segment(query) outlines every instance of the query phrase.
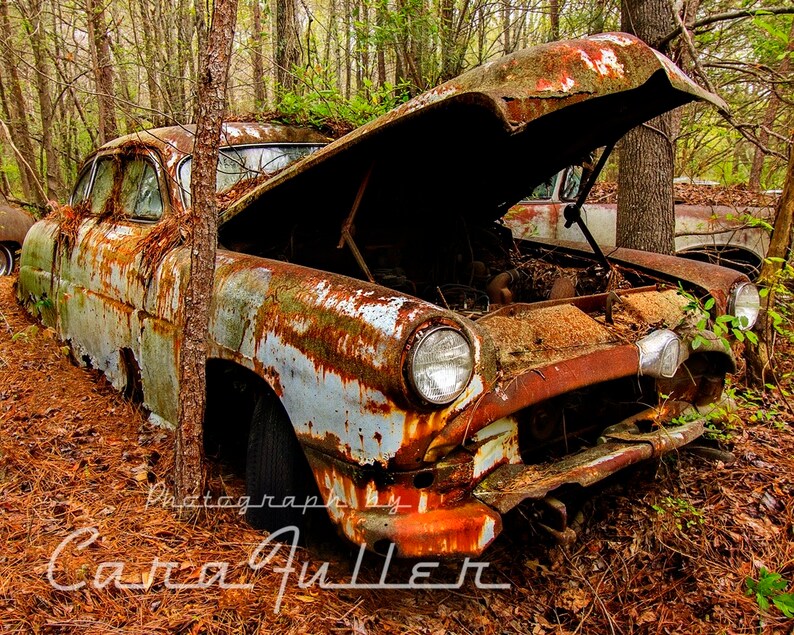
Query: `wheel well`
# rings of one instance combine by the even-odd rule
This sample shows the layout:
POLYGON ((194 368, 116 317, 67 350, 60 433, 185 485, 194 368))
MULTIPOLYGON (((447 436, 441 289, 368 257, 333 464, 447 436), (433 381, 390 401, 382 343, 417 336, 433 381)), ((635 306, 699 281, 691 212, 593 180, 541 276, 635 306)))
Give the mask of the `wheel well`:
POLYGON ((250 422, 257 399, 264 393, 273 393, 272 388, 260 377, 250 370, 234 362, 220 359, 210 359, 207 363, 207 401, 204 422, 204 447, 206 456, 216 459, 227 464, 237 472, 244 474, 246 455, 250 422))
POLYGON ((678 252, 678 256, 686 258, 719 265, 740 271, 752 279, 756 278, 759 274, 762 263, 762 259, 755 253, 745 248, 731 245, 709 245, 700 247, 694 247, 678 252))

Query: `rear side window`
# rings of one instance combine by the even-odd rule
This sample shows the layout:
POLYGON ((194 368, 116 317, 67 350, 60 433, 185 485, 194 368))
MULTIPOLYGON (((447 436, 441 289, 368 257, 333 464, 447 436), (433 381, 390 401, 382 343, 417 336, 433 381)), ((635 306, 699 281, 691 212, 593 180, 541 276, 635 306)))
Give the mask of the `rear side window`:
POLYGON ((117 161, 110 157, 98 159, 96 166, 96 172, 90 196, 91 209, 91 213, 95 215, 99 215, 105 212, 107 205, 112 193, 117 171, 117 161))
POLYGON ((86 200, 90 184, 93 166, 93 161, 82 171, 79 177, 70 199, 70 205, 75 206, 86 200))

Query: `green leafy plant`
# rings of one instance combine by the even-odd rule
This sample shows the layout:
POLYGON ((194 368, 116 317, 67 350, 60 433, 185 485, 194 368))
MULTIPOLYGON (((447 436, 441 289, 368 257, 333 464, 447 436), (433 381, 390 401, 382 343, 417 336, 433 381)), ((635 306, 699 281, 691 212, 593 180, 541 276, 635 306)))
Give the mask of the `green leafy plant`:
MULTIPOLYGON (((736 340, 742 342, 746 340, 754 344, 758 343, 758 336, 752 330, 743 330, 747 325, 747 318, 743 316, 739 317, 728 314, 720 315, 711 321, 711 314, 715 306, 715 301, 713 297, 708 297, 703 303, 679 284, 678 294, 685 298, 687 302, 683 308, 687 314, 697 320, 696 327, 698 331, 704 331, 708 328, 722 343, 726 348, 730 348, 730 343, 726 337, 731 334, 736 340)), ((696 350, 706 343, 706 337, 702 334, 697 334, 692 340, 692 349, 696 350)))
POLYGON ((652 505, 652 508, 661 516, 668 516, 672 518, 675 526, 678 530, 688 529, 705 523, 705 518, 703 512, 695 507, 690 501, 677 497, 667 496, 657 505, 652 505))
POLYGON ((349 98, 345 98, 336 87, 336 82, 322 75, 322 70, 310 67, 293 69, 298 81, 308 89, 302 92, 287 92, 282 95, 276 107, 280 119, 286 123, 308 125, 322 129, 326 128, 337 129, 341 132, 354 129, 391 110, 409 97, 407 84, 395 86, 388 83, 377 87, 368 79, 363 79, 364 91, 349 98))
POLYGON ((794 593, 787 593, 788 582, 778 573, 768 571, 765 567, 760 567, 757 580, 748 576, 745 581, 746 589, 746 594, 750 596, 754 595, 760 609, 765 612, 769 611, 770 602, 788 618, 794 617, 794 593))

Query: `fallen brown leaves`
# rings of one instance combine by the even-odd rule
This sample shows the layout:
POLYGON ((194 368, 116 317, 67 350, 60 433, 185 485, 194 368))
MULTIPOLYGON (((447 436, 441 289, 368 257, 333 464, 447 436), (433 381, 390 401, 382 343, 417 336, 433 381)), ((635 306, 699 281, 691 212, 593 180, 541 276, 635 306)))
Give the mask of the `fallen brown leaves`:
MULTIPOLYGON (((180 523, 170 509, 146 503, 150 484, 170 486, 173 435, 148 424, 141 412, 114 392, 96 372, 73 366, 51 331, 35 328, 13 299, 11 278, 0 278, 0 563, 0 633, 183 633, 370 633, 465 634, 530 633, 534 635, 585 633, 788 633, 793 626, 777 614, 761 617, 753 599, 744 595, 744 576, 755 574, 761 564, 793 580, 792 501, 794 490, 794 438, 789 415, 775 414, 738 427, 733 441, 737 462, 732 466, 714 465, 686 452, 663 463, 654 478, 623 479, 595 496, 584 508, 580 540, 566 551, 554 545, 517 514, 510 518, 505 532, 479 560, 491 563, 487 581, 511 583, 509 591, 479 591, 470 580, 459 590, 380 590, 299 588, 294 573, 288 582, 279 614, 273 613, 282 577, 271 565, 255 572, 246 563, 263 535, 247 527, 236 510, 210 510, 193 524, 180 523), (171 581, 196 582, 205 562, 229 562, 226 582, 255 584, 253 590, 219 588, 172 590, 165 587, 163 570, 151 575, 153 561, 176 563, 170 572, 171 581), (74 530, 95 528, 99 538, 81 551, 72 543, 55 560, 52 577, 60 584, 89 583, 77 591, 58 591, 47 578, 48 566, 58 545, 74 530), (95 577, 108 578, 115 570, 99 568, 106 562, 122 562, 121 581, 140 584, 139 589, 92 588, 95 577)), ((349 581, 356 554, 338 544, 297 553, 296 567, 308 560, 311 574, 325 561, 331 562, 330 581, 349 581)), ((362 568, 361 580, 378 580, 383 560, 368 555, 362 568)), ((408 582, 413 563, 397 562, 390 569, 389 581, 408 582)), ((233 481, 216 465, 213 488, 234 493, 233 481)), ((446 578, 456 579, 461 563, 450 562, 439 566, 446 578)))
MULTIPOLYGON (((730 186, 715 186, 675 183, 674 188, 675 203, 680 204, 709 206, 748 207, 773 207, 776 203, 778 196, 754 192, 742 185, 730 186)), ((617 182, 599 182, 594 187, 588 199, 590 204, 617 204, 617 182)))

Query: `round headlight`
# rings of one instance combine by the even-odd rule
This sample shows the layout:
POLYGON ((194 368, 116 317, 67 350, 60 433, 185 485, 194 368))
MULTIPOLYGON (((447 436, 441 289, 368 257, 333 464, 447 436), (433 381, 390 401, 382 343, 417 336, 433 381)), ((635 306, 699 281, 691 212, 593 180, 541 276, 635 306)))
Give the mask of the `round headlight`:
POLYGON ((752 283, 746 282, 736 286, 731 294, 728 307, 729 313, 737 318, 740 330, 749 330, 754 326, 760 310, 760 297, 757 288, 752 283))
POLYGON ((639 349, 640 365, 640 375, 661 378, 672 378, 680 366, 688 356, 688 352, 677 335, 669 329, 663 329, 652 332, 636 342, 639 349))
POLYGON ((474 364, 472 348, 467 338, 460 332, 450 327, 438 326, 427 330, 419 335, 416 343, 410 352, 408 360, 408 378, 413 388, 424 401, 439 405, 450 403, 462 393, 471 378, 474 364))

